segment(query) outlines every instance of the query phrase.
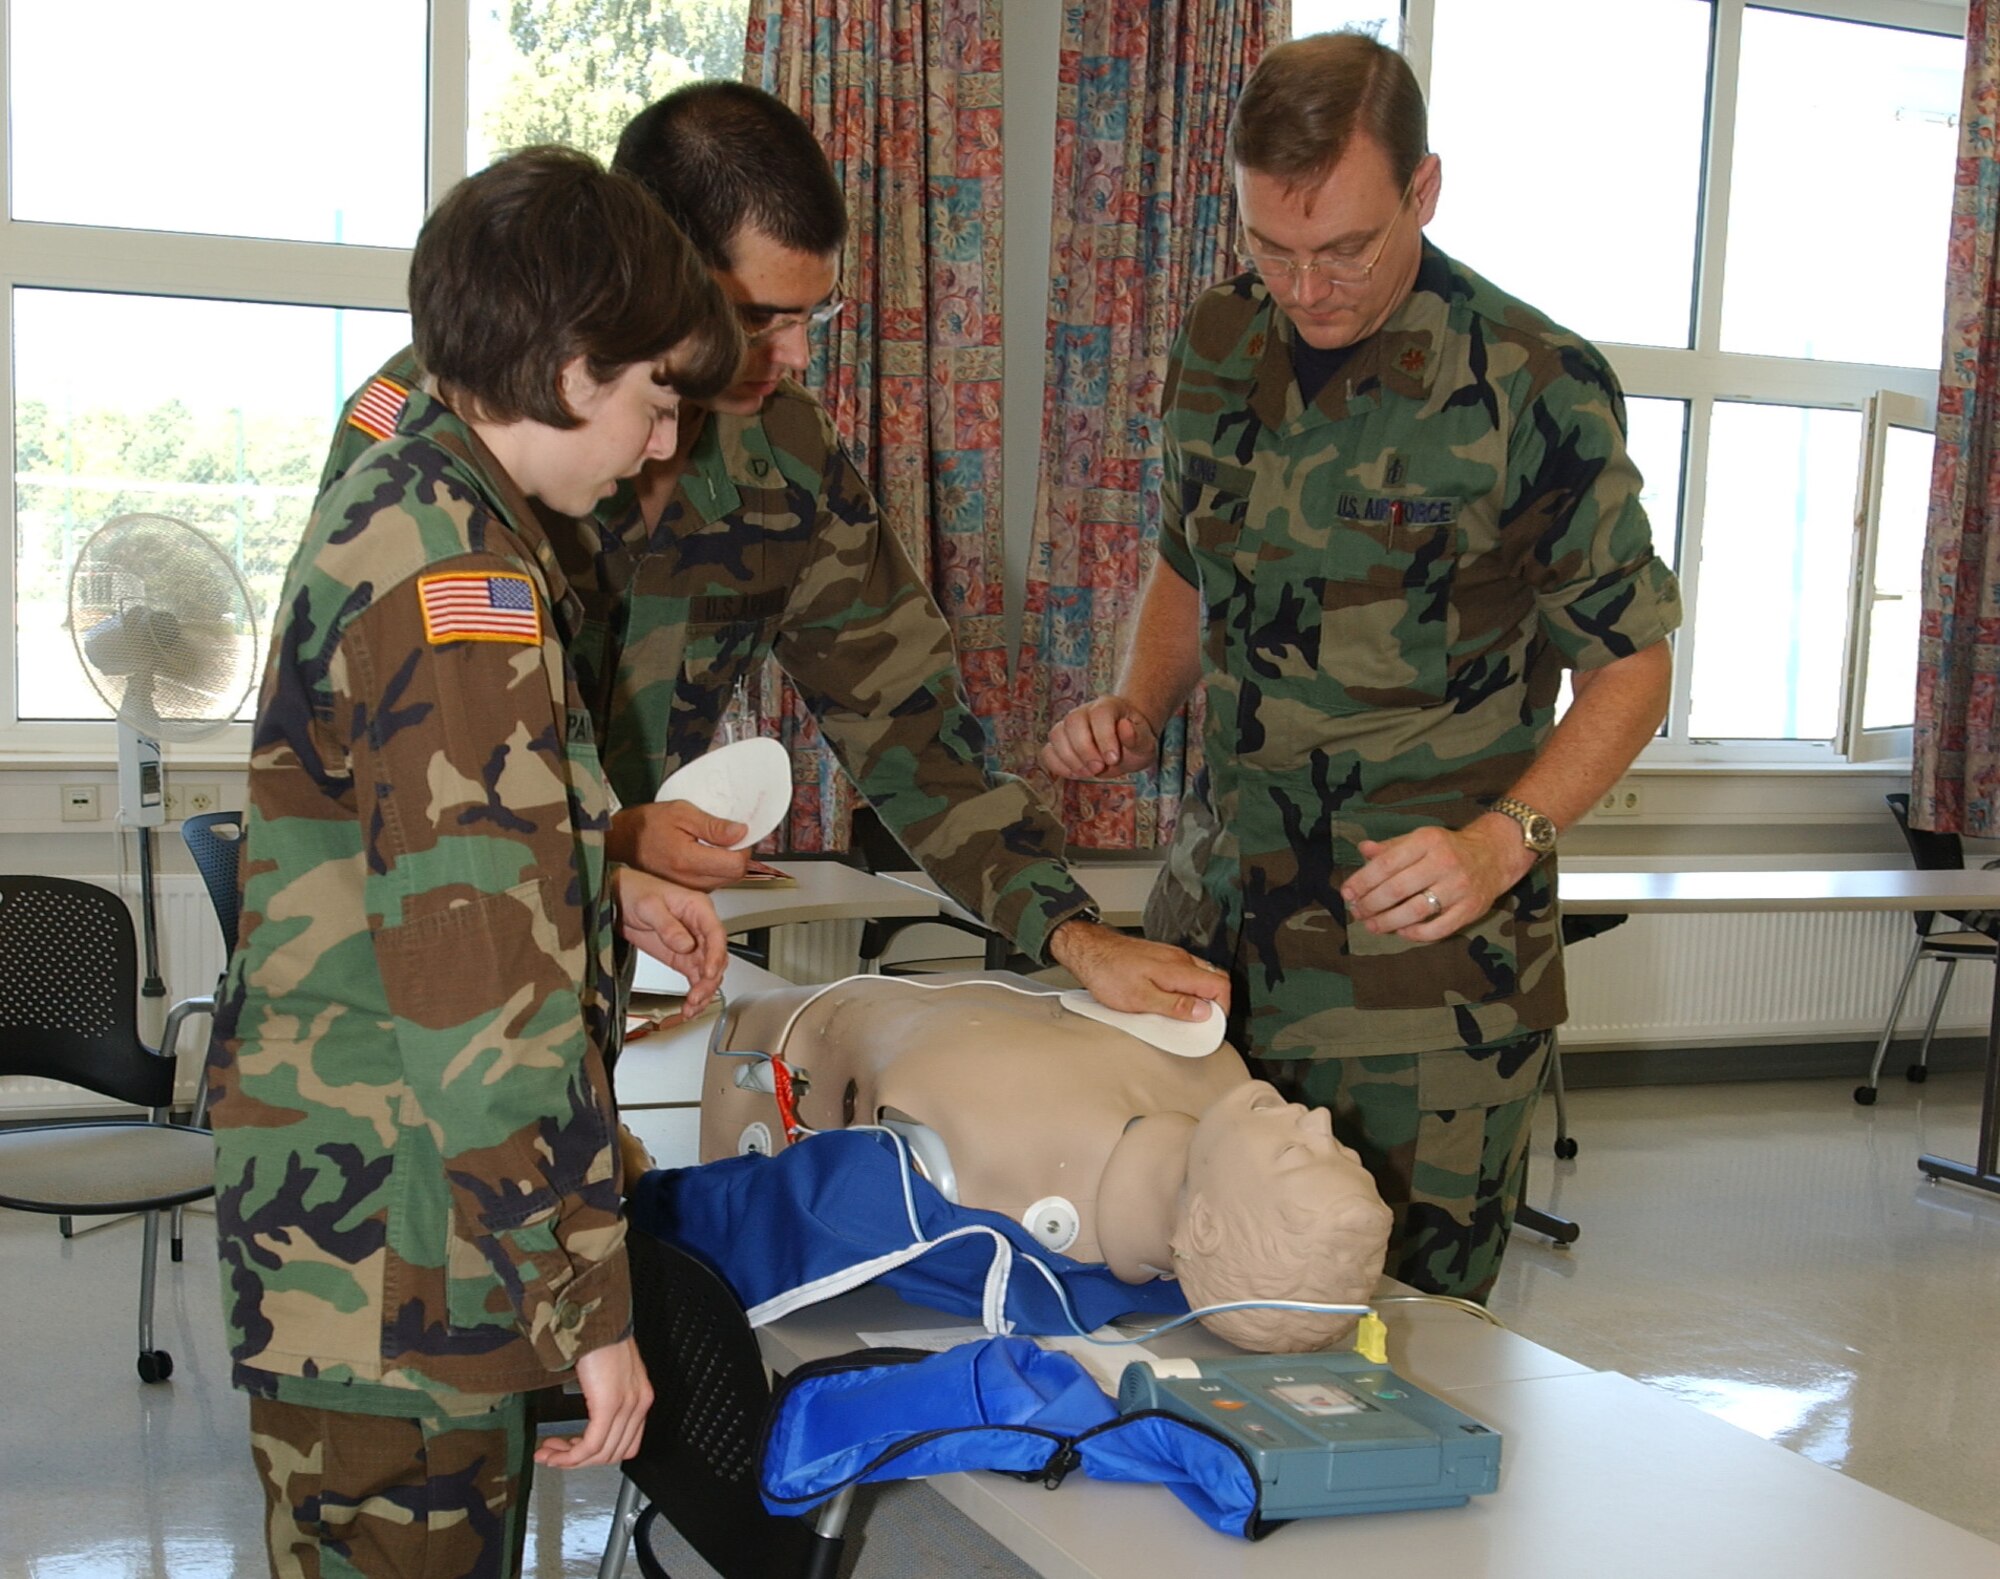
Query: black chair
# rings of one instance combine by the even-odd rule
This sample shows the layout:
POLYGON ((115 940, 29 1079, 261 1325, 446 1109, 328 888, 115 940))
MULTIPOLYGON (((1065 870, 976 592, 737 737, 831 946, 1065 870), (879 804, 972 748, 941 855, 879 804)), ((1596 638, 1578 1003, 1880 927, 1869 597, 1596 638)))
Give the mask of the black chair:
POLYGON ((206 1131, 170 1122, 180 1006, 170 1015, 160 1051, 146 1046, 139 1038, 137 949, 131 917, 122 899, 97 885, 53 877, 0 874, 0 1074, 56 1080, 148 1110, 150 1116, 35 1125, 0 1131, 0 1207, 58 1215, 143 1214, 137 1372, 145 1383, 164 1381, 172 1372, 171 1356, 153 1344, 153 1300, 160 1212, 214 1193, 213 1141, 206 1131))
MULTIPOLYGON (((1945 968, 1928 1016, 1916 1060, 1905 1068, 1905 1079, 1916 1084, 1927 1079, 1927 1057, 1949 986, 1959 963, 1966 961, 1994 962, 2000 949, 2000 915, 1992 912, 1943 912, 1948 928, 1934 931, 1940 913, 1919 911, 1913 915, 1916 936, 1866 1079, 1852 1094, 1859 1105, 1873 1105, 1877 1099, 1880 1074, 1918 963, 1927 958, 1941 961, 1945 968)), ((1909 825, 1909 795, 1898 792, 1884 797, 1919 870, 1958 870, 1965 866, 1959 835, 1915 829, 1909 825)))
POLYGON ((758 1342, 734 1293, 707 1266, 673 1247, 637 1231, 627 1235, 634 1313, 634 1334, 656 1393, 639 1453, 623 1465, 624 1475, 599 1579, 618 1579, 630 1536, 636 1532, 638 1563, 648 1579, 669 1579, 649 1537, 662 1519, 724 1579, 832 1579, 840 1559, 852 1487, 821 1509, 816 1524, 800 1517, 770 1515, 758 1496, 758 1454, 772 1396, 758 1342), (651 1504, 643 1513, 635 1514, 642 1497, 651 1504))
POLYGON ((240 900, 238 881, 238 859, 243 831, 243 813, 220 810, 183 819, 181 835, 202 878, 223 935, 225 954, 233 953, 237 940, 240 900))

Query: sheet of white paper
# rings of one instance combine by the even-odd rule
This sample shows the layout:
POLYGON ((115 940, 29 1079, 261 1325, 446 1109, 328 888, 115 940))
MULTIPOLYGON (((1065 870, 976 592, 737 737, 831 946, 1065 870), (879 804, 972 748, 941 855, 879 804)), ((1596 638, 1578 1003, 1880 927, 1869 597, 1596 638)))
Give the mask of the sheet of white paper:
MULTIPOLYGON (((1068 1354, 1075 1358, 1101 1387, 1115 1399, 1123 1372, 1130 1363, 1154 1360, 1157 1356, 1140 1344, 1104 1345, 1073 1336, 1043 1336, 1035 1340, 1044 1348, 1068 1354)), ((1098 1329, 1099 1338, 1123 1336, 1112 1327, 1098 1329)))
POLYGON ((928 1352, 943 1352, 960 1344, 979 1340, 989 1335, 978 1325, 963 1325, 954 1327, 916 1329, 882 1332, 857 1332, 857 1337, 863 1345, 870 1347, 889 1347, 922 1350, 928 1352))

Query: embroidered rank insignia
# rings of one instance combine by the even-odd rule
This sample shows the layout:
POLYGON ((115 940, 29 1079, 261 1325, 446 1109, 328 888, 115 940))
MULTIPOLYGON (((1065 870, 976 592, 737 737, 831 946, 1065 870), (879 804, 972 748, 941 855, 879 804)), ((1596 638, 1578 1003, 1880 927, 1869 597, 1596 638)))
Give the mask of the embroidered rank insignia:
POLYGON ((537 644, 541 638, 540 612, 532 581, 520 573, 439 573, 419 578, 419 590, 427 639, 434 645, 456 640, 478 640, 537 644))
POLYGON ((373 378, 357 399, 347 419, 349 423, 377 440, 385 440, 392 437, 410 391, 392 380, 380 376, 373 378))

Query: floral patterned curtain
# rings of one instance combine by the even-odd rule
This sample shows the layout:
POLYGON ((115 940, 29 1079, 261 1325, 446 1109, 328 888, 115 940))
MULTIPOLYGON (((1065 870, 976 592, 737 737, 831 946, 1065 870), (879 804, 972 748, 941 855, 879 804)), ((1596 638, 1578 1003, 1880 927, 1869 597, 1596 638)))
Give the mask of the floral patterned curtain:
MULTIPOLYGON (((1053 718, 1111 687, 1158 531, 1160 400, 1168 351, 1183 315, 1200 290, 1233 272, 1234 194, 1224 152, 1228 114, 1266 44, 1289 35, 1289 0, 1112 0, 1065 8, 1061 50, 1043 443, 1022 637, 1007 744, 1010 767, 1027 772, 1053 718)), ((1137 779, 1061 785, 1062 807, 1072 842, 1091 848, 1153 847, 1169 840, 1183 789, 1198 766, 1199 731, 1184 713, 1165 731, 1160 771, 1137 779)))
POLYGON ((1948 257, 1945 334, 1925 556, 1914 741, 1911 822, 1920 828, 1986 837, 2000 835, 2000 736, 1996 736, 1996 699, 2000 697, 2000 253, 2000 148, 1996 148, 1996 110, 2000 110, 2000 15, 1988 0, 1971 0, 1967 21, 1967 62, 1959 127, 1959 154, 1948 257))
MULTIPOLYGON (((999 0, 753 0, 746 47, 745 78, 781 98, 806 119, 831 157, 850 211, 841 285, 853 303, 824 337, 807 380, 823 400, 880 502, 884 519, 917 561, 951 624, 973 708, 995 729, 1007 702, 1001 559, 1001 57, 999 0)), ((795 850, 844 847, 854 791, 820 745, 810 716, 773 664, 753 705, 793 750, 799 783, 785 844, 795 850)))

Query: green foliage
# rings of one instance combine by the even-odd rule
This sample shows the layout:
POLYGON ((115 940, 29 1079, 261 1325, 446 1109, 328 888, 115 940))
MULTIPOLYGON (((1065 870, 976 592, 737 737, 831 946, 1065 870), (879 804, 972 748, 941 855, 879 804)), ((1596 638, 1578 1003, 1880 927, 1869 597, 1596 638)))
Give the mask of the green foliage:
POLYGON ((323 422, 262 418, 233 409, 194 412, 175 399, 143 412, 91 410, 78 413, 66 422, 44 402, 30 399, 17 408, 18 600, 55 614, 66 606, 69 573, 77 552, 96 528, 121 513, 146 512, 180 517, 206 532, 237 560, 262 616, 267 616, 311 509, 327 438, 323 422))
POLYGON ((645 104, 688 81, 707 77, 741 78, 749 0, 509 0, 507 29, 514 53, 509 85, 481 128, 495 152, 541 142, 564 143, 609 160, 625 123, 645 104))

